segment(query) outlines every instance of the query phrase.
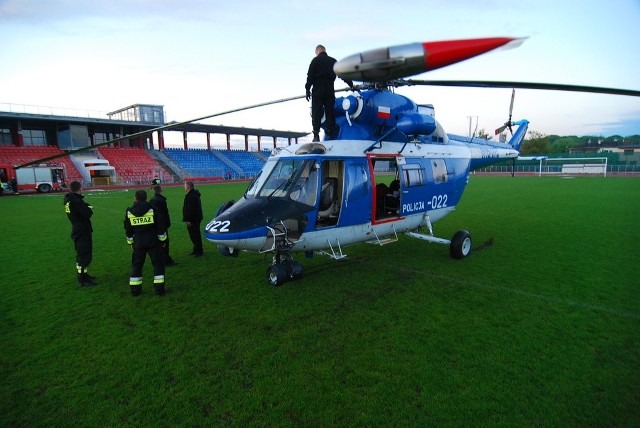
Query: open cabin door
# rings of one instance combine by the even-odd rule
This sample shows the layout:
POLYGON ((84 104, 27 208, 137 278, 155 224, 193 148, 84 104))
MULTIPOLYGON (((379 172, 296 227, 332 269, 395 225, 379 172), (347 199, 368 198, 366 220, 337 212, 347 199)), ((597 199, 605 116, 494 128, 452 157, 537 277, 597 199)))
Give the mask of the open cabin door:
POLYGON ((372 223, 391 221, 400 218, 402 199, 402 191, 398 165, 404 163, 404 157, 397 154, 382 155, 377 154, 368 156, 370 173, 372 180, 373 193, 372 214, 372 223))

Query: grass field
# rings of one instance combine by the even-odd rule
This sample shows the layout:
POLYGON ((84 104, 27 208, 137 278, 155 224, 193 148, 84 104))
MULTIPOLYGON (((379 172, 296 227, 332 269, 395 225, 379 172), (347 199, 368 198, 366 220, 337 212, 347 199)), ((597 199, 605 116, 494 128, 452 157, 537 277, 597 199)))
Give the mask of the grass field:
MULTIPOLYGON (((275 288, 265 284, 269 256, 244 253, 237 258, 224 258, 206 241, 204 258, 194 259, 185 255, 192 249, 180 215, 183 195, 182 187, 165 189, 172 215, 171 246, 179 265, 167 269, 168 295, 159 298, 152 292, 150 262, 146 263, 143 295, 132 299, 128 285, 130 254, 122 227, 124 211, 133 199, 132 191, 85 192, 86 199, 94 206, 94 261, 89 272, 98 277, 98 287, 81 289, 75 284, 74 255, 61 194, 0 198, 2 241, 0 324, 0 410, 2 426, 214 426, 218 425, 319 426, 640 426, 640 180, 623 178, 473 177, 456 212, 434 226, 436 235, 449 238, 461 227, 470 230, 477 251, 462 261, 450 259, 448 248, 403 236, 398 243, 380 247, 365 244, 346 248, 347 259, 336 262, 325 257, 297 258, 305 266, 304 279, 275 288)), ((245 184, 201 185, 206 223, 223 201, 241 196, 245 184)))

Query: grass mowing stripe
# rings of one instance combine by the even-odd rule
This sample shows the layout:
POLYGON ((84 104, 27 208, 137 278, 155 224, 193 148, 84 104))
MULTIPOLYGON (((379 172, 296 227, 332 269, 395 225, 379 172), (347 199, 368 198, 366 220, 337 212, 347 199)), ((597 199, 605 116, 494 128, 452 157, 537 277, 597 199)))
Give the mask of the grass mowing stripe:
POLYGON ((442 276, 443 275, 432 275, 428 272, 416 270, 413 273, 419 274, 448 283, 452 283, 484 288, 492 290, 497 290, 524 296, 536 299, 578 307, 599 312, 603 312, 622 317, 636 319, 640 319, 640 313, 636 312, 615 310, 616 309, 591 304, 584 302, 558 298, 554 296, 528 292, 529 291, 501 286, 487 284, 481 281, 460 280, 459 278, 442 276))

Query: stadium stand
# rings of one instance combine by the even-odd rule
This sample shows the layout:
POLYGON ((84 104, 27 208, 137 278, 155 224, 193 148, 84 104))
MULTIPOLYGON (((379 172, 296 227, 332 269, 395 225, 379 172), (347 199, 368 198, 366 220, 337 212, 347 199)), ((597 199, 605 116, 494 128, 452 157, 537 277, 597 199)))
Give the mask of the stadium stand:
POLYGON ((223 151, 224 155, 231 161, 241 169, 245 177, 252 177, 256 175, 260 171, 264 164, 264 161, 251 152, 241 151, 223 151))
MULTIPOLYGON (((159 174, 163 179, 175 174, 174 180, 187 179, 202 181, 230 179, 244 179, 251 178, 258 174, 272 150, 264 150, 258 153, 239 150, 219 150, 167 148, 160 152, 176 164, 162 166, 163 162, 159 162, 144 149, 136 148, 101 147, 96 149, 100 157, 104 158, 116 169, 117 181, 113 184, 139 184, 148 183, 159 174), (172 171, 177 165, 180 169, 172 171)), ((1 145, 0 150, 0 163, 11 165, 17 165, 65 152, 53 146, 34 146, 18 147, 11 145, 1 145)), ((49 162, 55 164, 64 164, 67 172, 67 182, 76 180, 82 182, 86 181, 71 159, 65 156, 49 162)))
POLYGON ((194 180, 207 178, 212 179, 223 179, 225 173, 229 172, 231 168, 211 152, 205 149, 191 149, 187 150, 174 148, 167 148, 164 153, 169 157, 181 168, 186 171, 190 179, 194 180))
POLYGON ((261 169, 270 151, 258 153, 248 152, 240 150, 219 150, 193 149, 186 150, 175 148, 166 148, 163 153, 173 160, 192 179, 242 179, 254 177, 261 169))
MULTIPOLYGON (((11 145, 0 145, 0 163, 8 164, 14 166, 20 165, 26 163, 39 159, 64 153, 65 152, 54 146, 27 146, 19 147, 11 145)), ((47 162, 47 164, 63 164, 65 167, 67 182, 76 181, 83 181, 82 176, 68 156, 64 156, 47 162)))
POLYGON ((123 183, 150 183, 154 176, 159 173, 162 169, 158 163, 143 149, 132 148, 102 147, 97 149, 104 159, 108 160, 110 165, 114 167, 119 178, 119 181, 123 183))

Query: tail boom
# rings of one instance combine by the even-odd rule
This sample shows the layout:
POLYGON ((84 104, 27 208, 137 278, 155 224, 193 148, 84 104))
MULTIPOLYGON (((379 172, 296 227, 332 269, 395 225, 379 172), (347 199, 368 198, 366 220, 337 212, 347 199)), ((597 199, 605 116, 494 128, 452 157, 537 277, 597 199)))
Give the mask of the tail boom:
POLYGON ((511 138, 507 143, 503 143, 477 138, 471 138, 450 134, 448 135, 450 143, 461 144, 465 145, 469 148, 471 155, 471 159, 470 170, 476 170, 509 159, 514 159, 518 157, 520 148, 527 131, 529 122, 525 119, 515 123, 518 127, 511 138))

